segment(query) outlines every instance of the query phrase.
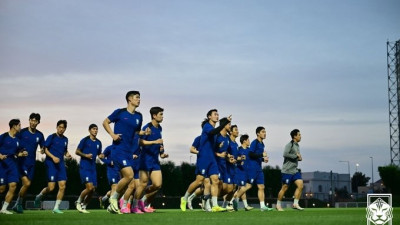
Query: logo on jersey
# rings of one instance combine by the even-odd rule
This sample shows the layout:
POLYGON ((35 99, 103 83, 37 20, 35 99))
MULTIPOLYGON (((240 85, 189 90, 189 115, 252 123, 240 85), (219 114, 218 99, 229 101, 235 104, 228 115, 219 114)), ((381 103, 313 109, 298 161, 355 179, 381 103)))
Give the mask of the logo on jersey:
POLYGON ((39 137, 36 137, 36 143, 40 142, 39 141, 39 137))
POLYGON ((368 194, 367 199, 367 209, 366 207, 367 214, 366 216, 367 220, 367 224, 370 225, 370 221, 371 222, 376 225, 392 224, 393 213, 392 202, 392 195, 390 194, 368 194), (385 202, 382 198, 386 199, 390 203, 385 202), (376 199, 371 203, 370 204, 372 198, 376 199))
POLYGON ((17 140, 16 145, 17 143, 17 147, 19 147, 19 142, 17 140))
POLYGON ((97 145, 97 149, 99 149, 99 147, 101 146, 97 145))
POLYGON ((4 179, 2 178, 0 178, 0 184, 3 184, 4 183, 4 179))
POLYGON ((50 179, 52 181, 54 181, 54 176, 51 176, 50 179))
POLYGON ((122 161, 124 166, 128 165, 127 164, 126 160, 124 160, 122 161))
POLYGON ((67 146, 67 142, 63 143, 66 145, 64 146, 67 146))
POLYGON ((139 125, 139 119, 136 119, 136 124, 139 125))

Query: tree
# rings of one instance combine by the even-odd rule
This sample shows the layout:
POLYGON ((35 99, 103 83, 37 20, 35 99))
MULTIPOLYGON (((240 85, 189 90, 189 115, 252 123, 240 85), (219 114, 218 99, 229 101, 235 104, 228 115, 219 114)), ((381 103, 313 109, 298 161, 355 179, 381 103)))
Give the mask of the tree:
POLYGON ((380 176, 383 181, 384 184, 388 190, 388 191, 394 195, 399 195, 400 193, 400 167, 393 165, 387 165, 389 166, 378 167, 378 169, 380 176))
POLYGON ((352 184, 352 191, 354 192, 358 192, 358 187, 361 186, 366 186, 367 184, 370 179, 370 177, 366 177, 365 174, 360 173, 362 172, 355 172, 351 180, 352 184))

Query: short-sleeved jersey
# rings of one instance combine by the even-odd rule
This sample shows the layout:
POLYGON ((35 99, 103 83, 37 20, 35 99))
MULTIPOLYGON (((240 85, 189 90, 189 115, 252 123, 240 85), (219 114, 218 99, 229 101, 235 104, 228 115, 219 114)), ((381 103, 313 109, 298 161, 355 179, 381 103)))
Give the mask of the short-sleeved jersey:
MULTIPOLYGON (((217 146, 215 150, 216 150, 216 153, 222 153, 224 152, 229 153, 227 152, 230 147, 230 141, 231 143, 229 136, 218 135, 217 138, 216 144, 217 146)), ((218 164, 227 165, 226 158, 222 158, 218 156, 216 156, 216 157, 218 164)))
MULTIPOLYGON (((143 161, 155 163, 159 163, 159 159, 158 157, 160 153, 160 150, 161 144, 153 144, 151 145, 144 145, 142 146, 141 157, 140 157, 142 162, 143 161)), ((157 140, 162 138, 162 128, 160 125, 157 127, 153 126, 152 123, 149 123, 144 126, 143 126, 142 130, 146 130, 148 128, 152 129, 151 130, 151 134, 149 135, 145 135, 141 136, 141 140, 152 141, 157 140)))
POLYGON ((113 141, 113 145, 119 146, 124 151, 127 153, 132 153, 136 148, 132 147, 135 143, 134 138, 135 140, 135 133, 140 131, 142 124, 143 118, 141 113, 136 111, 132 114, 133 113, 128 112, 126 108, 122 108, 124 109, 119 109, 115 110, 112 114, 108 116, 109 120, 114 123, 114 134, 121 134, 121 140, 117 141, 113 141))
POLYGON ((203 126, 200 142, 200 146, 199 151, 198 158, 206 158, 211 160, 215 159, 215 154, 216 136, 209 133, 215 128, 208 122, 203 126))
POLYGON ((239 153, 238 150, 239 147, 236 141, 234 141, 230 140, 230 145, 227 151, 228 151, 229 154, 234 156, 235 159, 237 159, 239 153))
POLYGON ((237 164, 237 165, 239 169, 239 170, 243 171, 247 170, 249 158, 249 148, 245 149, 243 147, 239 147, 238 150, 238 156, 243 156, 243 155, 245 156, 245 160, 241 160, 243 161, 237 164))
POLYGON ((7 157, 7 158, 3 160, 1 160, 1 162, 6 164, 7 165, 15 164, 16 162, 15 157, 14 157, 20 149, 20 140, 16 137, 11 137, 8 132, 1 134, 0 137, 0 154, 8 156, 7 157))
POLYGON ((30 166, 35 164, 36 156, 36 151, 38 146, 43 147, 45 142, 43 133, 38 130, 37 130, 33 133, 30 132, 28 127, 23 129, 18 133, 17 137, 20 139, 21 149, 25 149, 28 153, 28 156, 19 158, 19 163, 22 165, 30 166))
MULTIPOLYGON (((68 146, 68 138, 65 136, 59 136, 55 133, 48 136, 45 142, 45 146, 51 154, 52 154, 60 159, 60 162, 63 162, 64 158, 64 154, 67 152, 68 146)), ((48 160, 52 161, 52 159, 50 157, 46 156, 46 160, 48 160)))
POLYGON ((198 151, 200 147, 200 142, 201 136, 197 136, 194 140, 192 144, 192 146, 196 148, 198 151))
MULTIPOLYGON (((265 145, 264 144, 263 142, 260 142, 256 139, 252 141, 249 149, 249 153, 251 152, 257 154, 263 154, 265 145)), ((252 170, 262 170, 262 157, 255 159, 253 159, 249 158, 249 166, 248 168, 252 170)))
POLYGON ((102 145, 101 141, 97 139, 93 140, 92 140, 89 135, 81 140, 77 148, 81 150, 82 153, 87 154, 92 154, 92 159, 89 159, 85 157, 81 157, 80 164, 80 168, 85 169, 92 169, 96 167, 96 163, 95 165, 97 155, 101 154, 102 149, 102 145))

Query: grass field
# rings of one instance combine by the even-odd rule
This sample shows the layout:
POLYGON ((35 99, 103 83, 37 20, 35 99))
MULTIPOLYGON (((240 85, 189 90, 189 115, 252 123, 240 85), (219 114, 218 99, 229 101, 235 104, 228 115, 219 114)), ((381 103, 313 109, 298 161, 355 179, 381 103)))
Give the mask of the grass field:
MULTIPOLYGON (((331 225, 367 225, 366 212, 364 208, 347 208, 333 209, 307 209, 304 211, 296 211, 288 208, 285 212, 271 211, 273 212, 262 212, 256 209, 247 212, 242 210, 235 212, 213 213, 208 213, 198 210, 183 212, 176 209, 170 209, 158 210, 155 213, 138 215, 134 214, 126 214, 122 215, 110 214, 104 210, 90 210, 91 214, 81 214, 74 210, 66 210, 64 214, 54 214, 49 210, 25 210, 23 214, 4 215, 0 213, 0 225, 29 225, 33 224, 42 225, 73 225, 77 224, 92 225, 121 225, 125 224, 136 225, 146 224, 147 225, 159 224, 166 225, 195 225, 199 224, 204 225, 212 224, 241 225, 264 225, 268 224, 275 225, 308 225, 312 224, 331 225)), ((400 208, 394 208, 393 213, 394 217, 392 221, 393 225, 400 225, 400 208)))

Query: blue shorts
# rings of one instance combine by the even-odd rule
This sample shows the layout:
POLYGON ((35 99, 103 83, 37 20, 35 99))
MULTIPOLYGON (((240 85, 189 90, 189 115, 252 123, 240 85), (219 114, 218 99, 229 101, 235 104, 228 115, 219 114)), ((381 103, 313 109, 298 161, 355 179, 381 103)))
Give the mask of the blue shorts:
POLYGON ((30 181, 32 181, 34 176, 34 172, 35 166, 33 165, 25 165, 21 164, 23 165, 19 165, 20 176, 22 177, 26 176, 30 181))
POLYGON ((258 170, 256 171, 248 171, 248 179, 250 184, 264 184, 264 175, 262 170, 258 170))
POLYGON ((215 160, 203 159, 198 158, 196 166, 197 175, 199 175, 203 176, 207 178, 213 175, 218 175, 219 173, 218 166, 215 160))
POLYGON ((293 182, 300 179, 300 180, 302 179, 301 174, 302 173, 298 172, 294 174, 290 174, 282 173, 282 183, 285 184, 289 185, 293 182))
POLYGON ((118 170, 113 167, 107 167, 107 175, 108 181, 110 185, 115 184, 117 184, 118 183, 120 179, 120 175, 118 170))
POLYGON ((245 183, 250 183, 247 177, 247 175, 246 171, 237 170, 236 174, 235 175, 235 183, 239 186, 244 186, 247 184, 245 183))
POLYGON ((93 171, 93 168, 89 169, 80 168, 80 176, 82 184, 91 183, 93 184, 93 186, 97 187, 97 174, 95 168, 93 171))
POLYGON ((140 162, 138 158, 136 159, 132 159, 130 163, 133 166, 131 166, 134 173, 134 179, 139 179, 139 166, 140 162))
POLYGON ((56 164, 52 161, 46 159, 45 161, 45 165, 47 169, 48 181, 48 182, 52 182, 65 181, 67 180, 66 170, 65 166, 64 161, 60 161, 60 162, 56 164))
POLYGON ((12 162, 11 159, 6 159, 7 161, 8 162, 0 161, 0 186, 2 186, 11 183, 18 183, 20 178, 19 176, 18 167, 16 163, 17 162, 12 162))
POLYGON ((159 161, 154 159, 148 158, 142 158, 139 160, 140 162, 139 170, 146 171, 150 172, 153 171, 161 170, 160 163, 159 161))

